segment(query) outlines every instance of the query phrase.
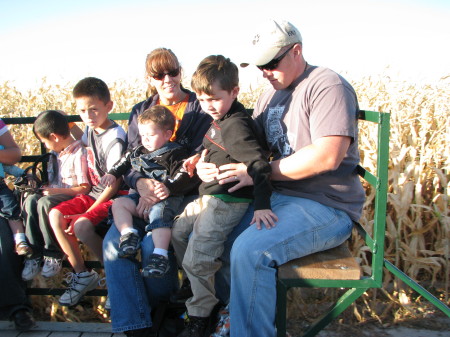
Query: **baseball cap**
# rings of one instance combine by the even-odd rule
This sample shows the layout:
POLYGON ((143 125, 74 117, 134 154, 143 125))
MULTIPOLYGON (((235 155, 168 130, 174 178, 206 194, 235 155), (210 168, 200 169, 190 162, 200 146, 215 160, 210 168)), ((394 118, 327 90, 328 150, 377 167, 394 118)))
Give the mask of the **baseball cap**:
POLYGON ((289 22, 284 20, 279 20, 272 19, 262 22, 254 37, 246 56, 243 58, 247 60, 239 65, 244 68, 250 64, 259 65, 264 65, 271 61, 283 47, 295 43, 301 43, 302 39, 301 35, 297 28, 289 22))

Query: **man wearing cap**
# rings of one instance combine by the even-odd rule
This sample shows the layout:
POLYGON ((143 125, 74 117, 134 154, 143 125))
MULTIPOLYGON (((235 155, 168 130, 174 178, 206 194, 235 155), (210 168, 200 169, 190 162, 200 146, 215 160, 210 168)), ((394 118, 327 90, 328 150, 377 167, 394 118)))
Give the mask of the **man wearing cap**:
MULTIPOLYGON (((276 335, 275 323, 276 293, 276 267, 293 259, 338 246, 350 237, 354 221, 359 221, 365 196, 355 168, 359 162, 357 117, 358 105, 355 91, 345 79, 329 69, 308 64, 303 57, 302 37, 297 29, 290 22, 270 20, 261 27, 251 42, 248 58, 241 66, 256 65, 273 87, 261 95, 254 109, 254 118, 271 154, 273 194, 271 200, 272 209, 279 219, 274 227, 258 229, 253 224, 235 240, 231 254, 231 280, 230 317, 232 337, 259 336, 271 337, 276 335)), ((217 172, 205 163, 197 168, 201 179, 214 174, 225 183, 238 179, 240 181, 233 190, 252 183, 243 164, 231 164, 220 167, 217 172)))

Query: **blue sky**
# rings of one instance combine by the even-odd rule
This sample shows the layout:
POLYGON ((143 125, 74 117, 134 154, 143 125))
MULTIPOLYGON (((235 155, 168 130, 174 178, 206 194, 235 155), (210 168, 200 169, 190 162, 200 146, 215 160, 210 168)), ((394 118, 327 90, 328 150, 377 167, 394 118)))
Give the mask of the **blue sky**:
MULTIPOLYGON (((304 40, 304 53, 308 63, 330 67, 352 80, 364 76, 385 73, 409 81, 433 81, 450 74, 450 1, 426 0, 393 0, 389 1, 361 0, 276 0, 184 1, 114 0, 40 1, 24 0, 18 1, 0 0, 0 81, 10 80, 20 88, 32 87, 44 77, 54 83, 75 81, 86 76, 97 76, 108 82, 121 79, 143 79, 145 56, 153 49, 162 46, 170 48, 177 54, 188 77, 202 58, 211 54, 223 54, 239 64, 242 52, 253 33, 251 28, 258 19, 275 15, 289 20, 299 28, 304 40)), ((251 84, 256 86, 260 77, 256 69, 247 68, 240 71, 243 87, 251 84)))

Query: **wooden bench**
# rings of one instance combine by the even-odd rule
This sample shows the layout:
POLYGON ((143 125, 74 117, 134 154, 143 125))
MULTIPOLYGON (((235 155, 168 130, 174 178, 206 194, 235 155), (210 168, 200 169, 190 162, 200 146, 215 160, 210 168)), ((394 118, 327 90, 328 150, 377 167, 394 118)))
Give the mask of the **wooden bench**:
POLYGON ((348 279, 355 280, 359 280, 362 274, 361 267, 349 250, 347 242, 346 242, 335 248, 309 255, 303 258, 293 260, 279 267, 278 272, 278 279, 322 279, 344 280, 348 279))

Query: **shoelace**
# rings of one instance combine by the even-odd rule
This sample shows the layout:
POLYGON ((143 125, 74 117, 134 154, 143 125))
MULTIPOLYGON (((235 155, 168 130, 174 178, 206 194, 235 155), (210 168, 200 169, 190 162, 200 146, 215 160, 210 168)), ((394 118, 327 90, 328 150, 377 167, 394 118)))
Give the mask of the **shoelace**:
POLYGON ((41 262, 39 260, 35 259, 26 259, 25 262, 26 267, 27 265, 31 265, 30 268, 34 268, 39 266, 37 265, 41 262))
POLYGON ((74 274, 76 273, 69 272, 65 274, 65 278, 63 279, 68 285, 68 289, 72 289, 74 287, 78 280, 78 275, 74 274))
POLYGON ((69 294, 70 298, 71 303, 72 302, 73 296, 72 297, 73 292, 80 293, 76 288, 77 283, 78 285, 79 276, 75 273, 69 272, 67 273, 66 274, 66 278, 65 276, 64 281, 68 283, 68 287, 65 293, 69 294))
POLYGON ((54 270, 58 268, 61 264, 62 262, 63 261, 56 258, 51 258, 51 257, 46 259, 45 263, 49 268, 50 269, 54 270))

